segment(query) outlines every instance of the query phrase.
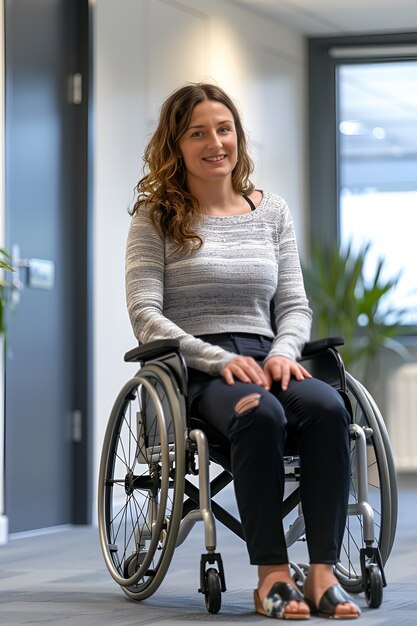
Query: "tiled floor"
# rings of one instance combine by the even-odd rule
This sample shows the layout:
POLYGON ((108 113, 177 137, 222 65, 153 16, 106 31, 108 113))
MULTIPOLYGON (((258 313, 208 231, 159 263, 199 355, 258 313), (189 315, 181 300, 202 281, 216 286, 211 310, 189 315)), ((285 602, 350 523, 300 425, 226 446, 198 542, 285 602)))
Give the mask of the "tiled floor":
MULTIPOLYGON (((112 580, 107 572, 100 551, 97 529, 90 527, 80 527, 47 535, 15 539, 0 548, 0 623, 7 625, 39 624, 96 626, 163 625, 186 623, 192 625, 203 621, 232 624, 263 624, 266 620, 253 612, 252 591, 256 581, 255 568, 249 566, 244 544, 225 529, 218 528, 218 543, 225 563, 228 591, 224 594, 221 612, 215 616, 206 612, 202 595, 197 592, 199 555, 203 548, 202 528, 197 526, 183 545, 177 549, 170 569, 160 589, 149 599, 140 603, 129 600, 112 580)), ((386 568, 388 582, 382 606, 376 610, 368 609, 365 600, 359 595, 359 602, 364 612, 359 623, 368 626, 409 626, 417 623, 417 477, 400 478, 400 510, 397 536, 393 551, 386 568)), ((327 620, 312 618, 311 624, 327 624, 327 620)))

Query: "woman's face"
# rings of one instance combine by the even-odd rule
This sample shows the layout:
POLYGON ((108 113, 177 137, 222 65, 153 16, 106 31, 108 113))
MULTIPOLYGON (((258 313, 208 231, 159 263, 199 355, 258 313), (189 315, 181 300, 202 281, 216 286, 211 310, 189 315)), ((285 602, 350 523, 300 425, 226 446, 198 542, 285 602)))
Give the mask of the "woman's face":
POLYGON ((237 162, 238 154, 238 145, 236 131, 232 113, 227 107, 218 101, 210 100, 205 100, 196 105, 193 111, 188 128, 180 141, 179 146, 187 176, 187 182, 192 185, 193 181, 210 182, 230 177, 237 162))

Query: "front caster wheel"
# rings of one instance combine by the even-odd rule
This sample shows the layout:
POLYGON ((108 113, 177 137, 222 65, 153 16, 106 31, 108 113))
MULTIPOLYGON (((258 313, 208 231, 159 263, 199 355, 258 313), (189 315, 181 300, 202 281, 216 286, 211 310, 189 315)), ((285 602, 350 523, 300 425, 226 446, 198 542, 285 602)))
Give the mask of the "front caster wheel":
POLYGON ((377 608, 381 605, 383 597, 383 581, 380 569, 378 565, 374 563, 372 563, 366 566, 365 595, 367 603, 370 608, 377 608))
POLYGON ((219 572, 214 568, 209 568, 205 575, 206 580, 205 581, 206 584, 205 589, 205 603, 207 610, 211 613, 218 613, 221 607, 221 582, 219 572))

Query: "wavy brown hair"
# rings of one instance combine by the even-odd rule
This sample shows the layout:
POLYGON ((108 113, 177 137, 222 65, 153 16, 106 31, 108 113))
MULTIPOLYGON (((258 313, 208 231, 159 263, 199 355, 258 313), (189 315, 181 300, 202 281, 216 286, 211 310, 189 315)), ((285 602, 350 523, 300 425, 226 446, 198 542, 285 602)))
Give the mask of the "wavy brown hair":
POLYGON ((253 163, 248 153, 245 133, 236 107, 230 97, 216 85, 204 83, 197 83, 184 86, 174 91, 162 105, 158 126, 144 152, 144 175, 136 186, 137 198, 131 214, 139 210, 146 203, 150 208, 152 220, 161 233, 176 244, 178 250, 197 249, 202 246, 202 240, 194 229, 195 219, 202 215, 197 198, 187 190, 186 173, 180 155, 179 144, 188 127, 195 106, 206 99, 220 102, 228 108, 233 116, 237 136, 238 160, 232 174, 232 187, 237 193, 250 194, 255 187, 248 178, 253 170, 253 163))

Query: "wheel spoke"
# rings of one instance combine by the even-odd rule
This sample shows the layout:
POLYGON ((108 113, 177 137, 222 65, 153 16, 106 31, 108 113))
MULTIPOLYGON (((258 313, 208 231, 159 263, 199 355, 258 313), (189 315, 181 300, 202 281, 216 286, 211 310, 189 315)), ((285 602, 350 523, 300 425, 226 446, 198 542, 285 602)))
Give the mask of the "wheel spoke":
POLYGON ((99 526, 104 529, 104 533, 100 532, 101 545, 111 574, 129 596, 135 599, 147 597, 160 585, 174 551, 181 515, 184 490, 185 464, 185 429, 180 417, 175 426, 171 406, 176 406, 177 416, 181 414, 176 388, 164 371, 157 376, 149 373, 146 365, 140 369, 140 376, 128 382, 116 401, 107 429, 100 470, 99 518, 99 526))

